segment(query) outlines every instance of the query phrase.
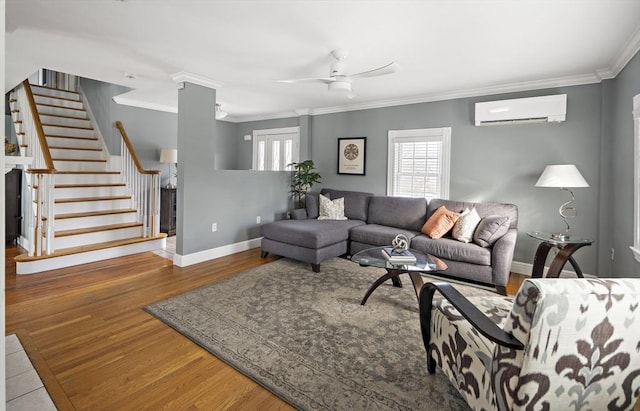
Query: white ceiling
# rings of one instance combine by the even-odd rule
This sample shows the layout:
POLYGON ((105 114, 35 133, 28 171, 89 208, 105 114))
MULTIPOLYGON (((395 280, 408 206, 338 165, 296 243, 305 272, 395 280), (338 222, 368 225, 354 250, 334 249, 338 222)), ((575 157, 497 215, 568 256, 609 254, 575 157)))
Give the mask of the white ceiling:
POLYGON ((42 67, 134 88, 120 99, 130 104, 176 111, 177 107, 176 73, 184 72, 217 84, 217 99, 233 121, 341 111, 529 89, 591 83, 614 77, 640 48, 640 0, 502 0, 346 1, 295 0, 283 1, 257 0, 234 1, 176 0, 6 0, 6 87, 11 88, 42 67), (357 98, 349 99, 342 94, 329 92, 324 84, 285 84, 276 80, 311 77, 327 77, 331 58, 328 54, 335 48, 349 49, 348 73, 364 71, 395 61, 401 70, 389 76, 359 79, 353 83, 357 98), (134 80, 125 77, 125 72, 137 76, 134 80))

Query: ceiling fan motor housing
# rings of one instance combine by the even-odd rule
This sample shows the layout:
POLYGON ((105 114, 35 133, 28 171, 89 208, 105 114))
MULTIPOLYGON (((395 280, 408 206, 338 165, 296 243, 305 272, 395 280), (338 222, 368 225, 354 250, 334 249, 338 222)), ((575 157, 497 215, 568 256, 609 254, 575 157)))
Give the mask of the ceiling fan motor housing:
POLYGON ((328 84, 328 89, 331 91, 345 92, 350 92, 351 90, 351 82, 347 80, 337 80, 339 81, 335 81, 328 84))

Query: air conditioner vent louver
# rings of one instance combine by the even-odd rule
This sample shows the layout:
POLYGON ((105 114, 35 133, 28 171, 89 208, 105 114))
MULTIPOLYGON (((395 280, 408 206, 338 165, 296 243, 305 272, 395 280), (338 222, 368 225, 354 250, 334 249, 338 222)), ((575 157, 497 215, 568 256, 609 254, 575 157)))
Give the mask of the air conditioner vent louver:
POLYGON ((561 122, 566 120, 566 114, 567 94, 555 95, 507 100, 476 103, 475 110, 475 126, 490 125, 523 124, 545 122, 561 122))

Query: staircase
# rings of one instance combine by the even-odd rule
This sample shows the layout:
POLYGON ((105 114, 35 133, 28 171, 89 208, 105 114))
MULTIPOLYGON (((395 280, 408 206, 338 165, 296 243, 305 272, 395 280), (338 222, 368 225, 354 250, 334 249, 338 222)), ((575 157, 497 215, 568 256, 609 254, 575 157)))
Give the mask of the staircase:
MULTIPOLYGON (((26 221, 31 221, 25 231, 30 253, 16 257, 17 274, 28 274, 157 249, 165 247, 165 236, 145 222, 149 220, 135 203, 142 203, 134 193, 135 189, 121 170, 111 170, 108 152, 87 111, 81 95, 77 92, 30 85, 32 100, 35 106, 34 118, 39 119, 46 144, 55 170, 50 181, 54 181, 52 196, 53 229, 45 228, 49 223, 45 207, 29 216, 30 210, 22 210, 26 221), (38 244, 44 244, 43 252, 39 252, 38 244), (38 223, 38 214, 45 214, 38 223)), ((21 155, 28 154, 37 139, 29 137, 30 132, 23 126, 31 106, 13 94, 10 99, 11 111, 16 129, 21 155)), ((38 178, 27 170, 27 184, 34 204, 40 204, 35 199, 40 197, 38 184, 45 184, 46 179, 38 178)), ((145 187, 145 199, 151 198, 152 187, 145 187)), ((34 119, 36 125, 32 127, 36 132, 39 126, 34 119)))

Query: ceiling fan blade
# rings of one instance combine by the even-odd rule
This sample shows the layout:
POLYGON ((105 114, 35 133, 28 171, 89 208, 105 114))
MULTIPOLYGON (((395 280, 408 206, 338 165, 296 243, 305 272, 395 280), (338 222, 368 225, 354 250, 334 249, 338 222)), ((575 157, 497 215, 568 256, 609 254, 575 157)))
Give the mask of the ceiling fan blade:
POLYGON ((358 78, 378 76, 389 74, 396 72, 399 68, 398 64, 392 62, 386 65, 372 70, 354 74, 347 76, 353 78, 358 78))
POLYGON ((278 82, 285 83, 319 83, 328 84, 333 82, 337 80, 334 78, 302 78, 302 79, 280 80, 278 80, 278 82))

